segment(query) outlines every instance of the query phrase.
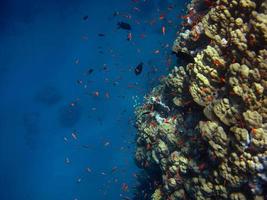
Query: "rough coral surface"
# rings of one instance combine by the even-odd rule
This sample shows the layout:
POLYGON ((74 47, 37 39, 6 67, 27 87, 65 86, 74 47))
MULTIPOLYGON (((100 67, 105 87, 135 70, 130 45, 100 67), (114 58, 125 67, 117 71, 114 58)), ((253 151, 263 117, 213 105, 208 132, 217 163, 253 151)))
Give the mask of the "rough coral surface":
POLYGON ((167 199, 171 200, 186 199, 267 199, 267 0, 228 0, 208 1, 194 0, 188 7, 188 15, 184 16, 185 22, 182 29, 174 43, 173 49, 176 53, 181 52, 186 53, 193 57, 194 61, 185 66, 175 67, 165 80, 148 95, 144 104, 136 110, 138 132, 137 137, 136 160, 139 166, 146 170, 159 169, 162 182, 155 186, 155 192, 150 199, 167 199))

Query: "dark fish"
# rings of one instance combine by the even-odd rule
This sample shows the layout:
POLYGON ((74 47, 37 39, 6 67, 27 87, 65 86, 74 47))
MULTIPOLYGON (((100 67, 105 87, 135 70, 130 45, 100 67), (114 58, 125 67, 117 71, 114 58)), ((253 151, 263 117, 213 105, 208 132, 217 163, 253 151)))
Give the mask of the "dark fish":
POLYGON ((85 22, 88 18, 88 15, 87 15, 83 17, 83 19, 85 22))
POLYGON ((104 37, 106 35, 102 33, 99 33, 98 36, 100 37, 104 37))
POLYGON ((87 71, 87 75, 90 75, 94 70, 95 69, 90 69, 87 71))
POLYGON ((139 63, 136 67, 134 71, 135 73, 135 75, 137 75, 141 74, 143 67, 143 62, 139 63))
POLYGON ((123 22, 119 22, 117 23, 118 29, 132 30, 131 29, 131 25, 127 23, 123 22))

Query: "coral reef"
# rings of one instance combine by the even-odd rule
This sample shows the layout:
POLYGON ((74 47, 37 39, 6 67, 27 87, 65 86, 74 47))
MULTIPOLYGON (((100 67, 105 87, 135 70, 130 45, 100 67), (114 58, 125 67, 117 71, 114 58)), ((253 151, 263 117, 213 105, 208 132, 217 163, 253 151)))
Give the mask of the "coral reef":
POLYGON ((167 77, 145 97, 145 103, 136 109, 137 143, 135 158, 138 166, 148 171, 156 169, 160 171, 161 183, 156 186, 154 192, 151 196, 152 200, 163 199, 169 200, 190 199, 229 199, 233 200, 240 199, 267 199, 267 43, 267 0, 220 0, 216 1, 208 0, 194 0, 188 6, 188 13, 184 18, 183 27, 173 45, 173 51, 177 53, 182 52, 192 57, 193 61, 184 66, 175 67, 167 77))

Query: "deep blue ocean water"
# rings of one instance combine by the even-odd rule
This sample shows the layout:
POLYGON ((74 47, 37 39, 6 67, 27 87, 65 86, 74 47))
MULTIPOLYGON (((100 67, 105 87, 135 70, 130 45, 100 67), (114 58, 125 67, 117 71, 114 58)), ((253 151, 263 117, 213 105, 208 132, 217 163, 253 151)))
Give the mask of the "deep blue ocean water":
POLYGON ((175 65, 175 59, 171 52, 172 41, 174 39, 182 10, 185 6, 185 1, 179 0, 94 0, 7 0, 1 1, 0 10, 0 128, 0 200, 7 200, 103 200, 115 200, 124 197, 132 198, 136 180, 135 175, 140 171, 134 164, 134 140, 136 132, 134 125, 134 107, 142 102, 143 96, 157 84, 160 76, 168 74, 169 66, 175 65), (119 21, 130 23, 132 27, 131 31, 116 29, 119 21), (141 75, 135 76, 134 69, 140 62, 144 63, 141 75), (126 192, 121 189, 124 183, 130 186, 126 192), (132 35, 132 41, 126 40, 130 31, 132 35), (166 35, 162 34, 162 26, 166 27, 166 35))

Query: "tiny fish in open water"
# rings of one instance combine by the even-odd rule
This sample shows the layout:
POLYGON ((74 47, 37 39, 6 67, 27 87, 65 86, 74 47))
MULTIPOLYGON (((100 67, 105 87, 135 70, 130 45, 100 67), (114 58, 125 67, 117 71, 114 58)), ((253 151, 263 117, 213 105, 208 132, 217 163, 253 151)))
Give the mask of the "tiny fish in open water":
POLYGON ((138 75, 142 73, 143 66, 143 62, 139 63, 136 67, 134 71, 136 76, 137 75, 138 75))
POLYGON ((85 15, 83 18, 84 21, 88 20, 88 15, 85 15))

